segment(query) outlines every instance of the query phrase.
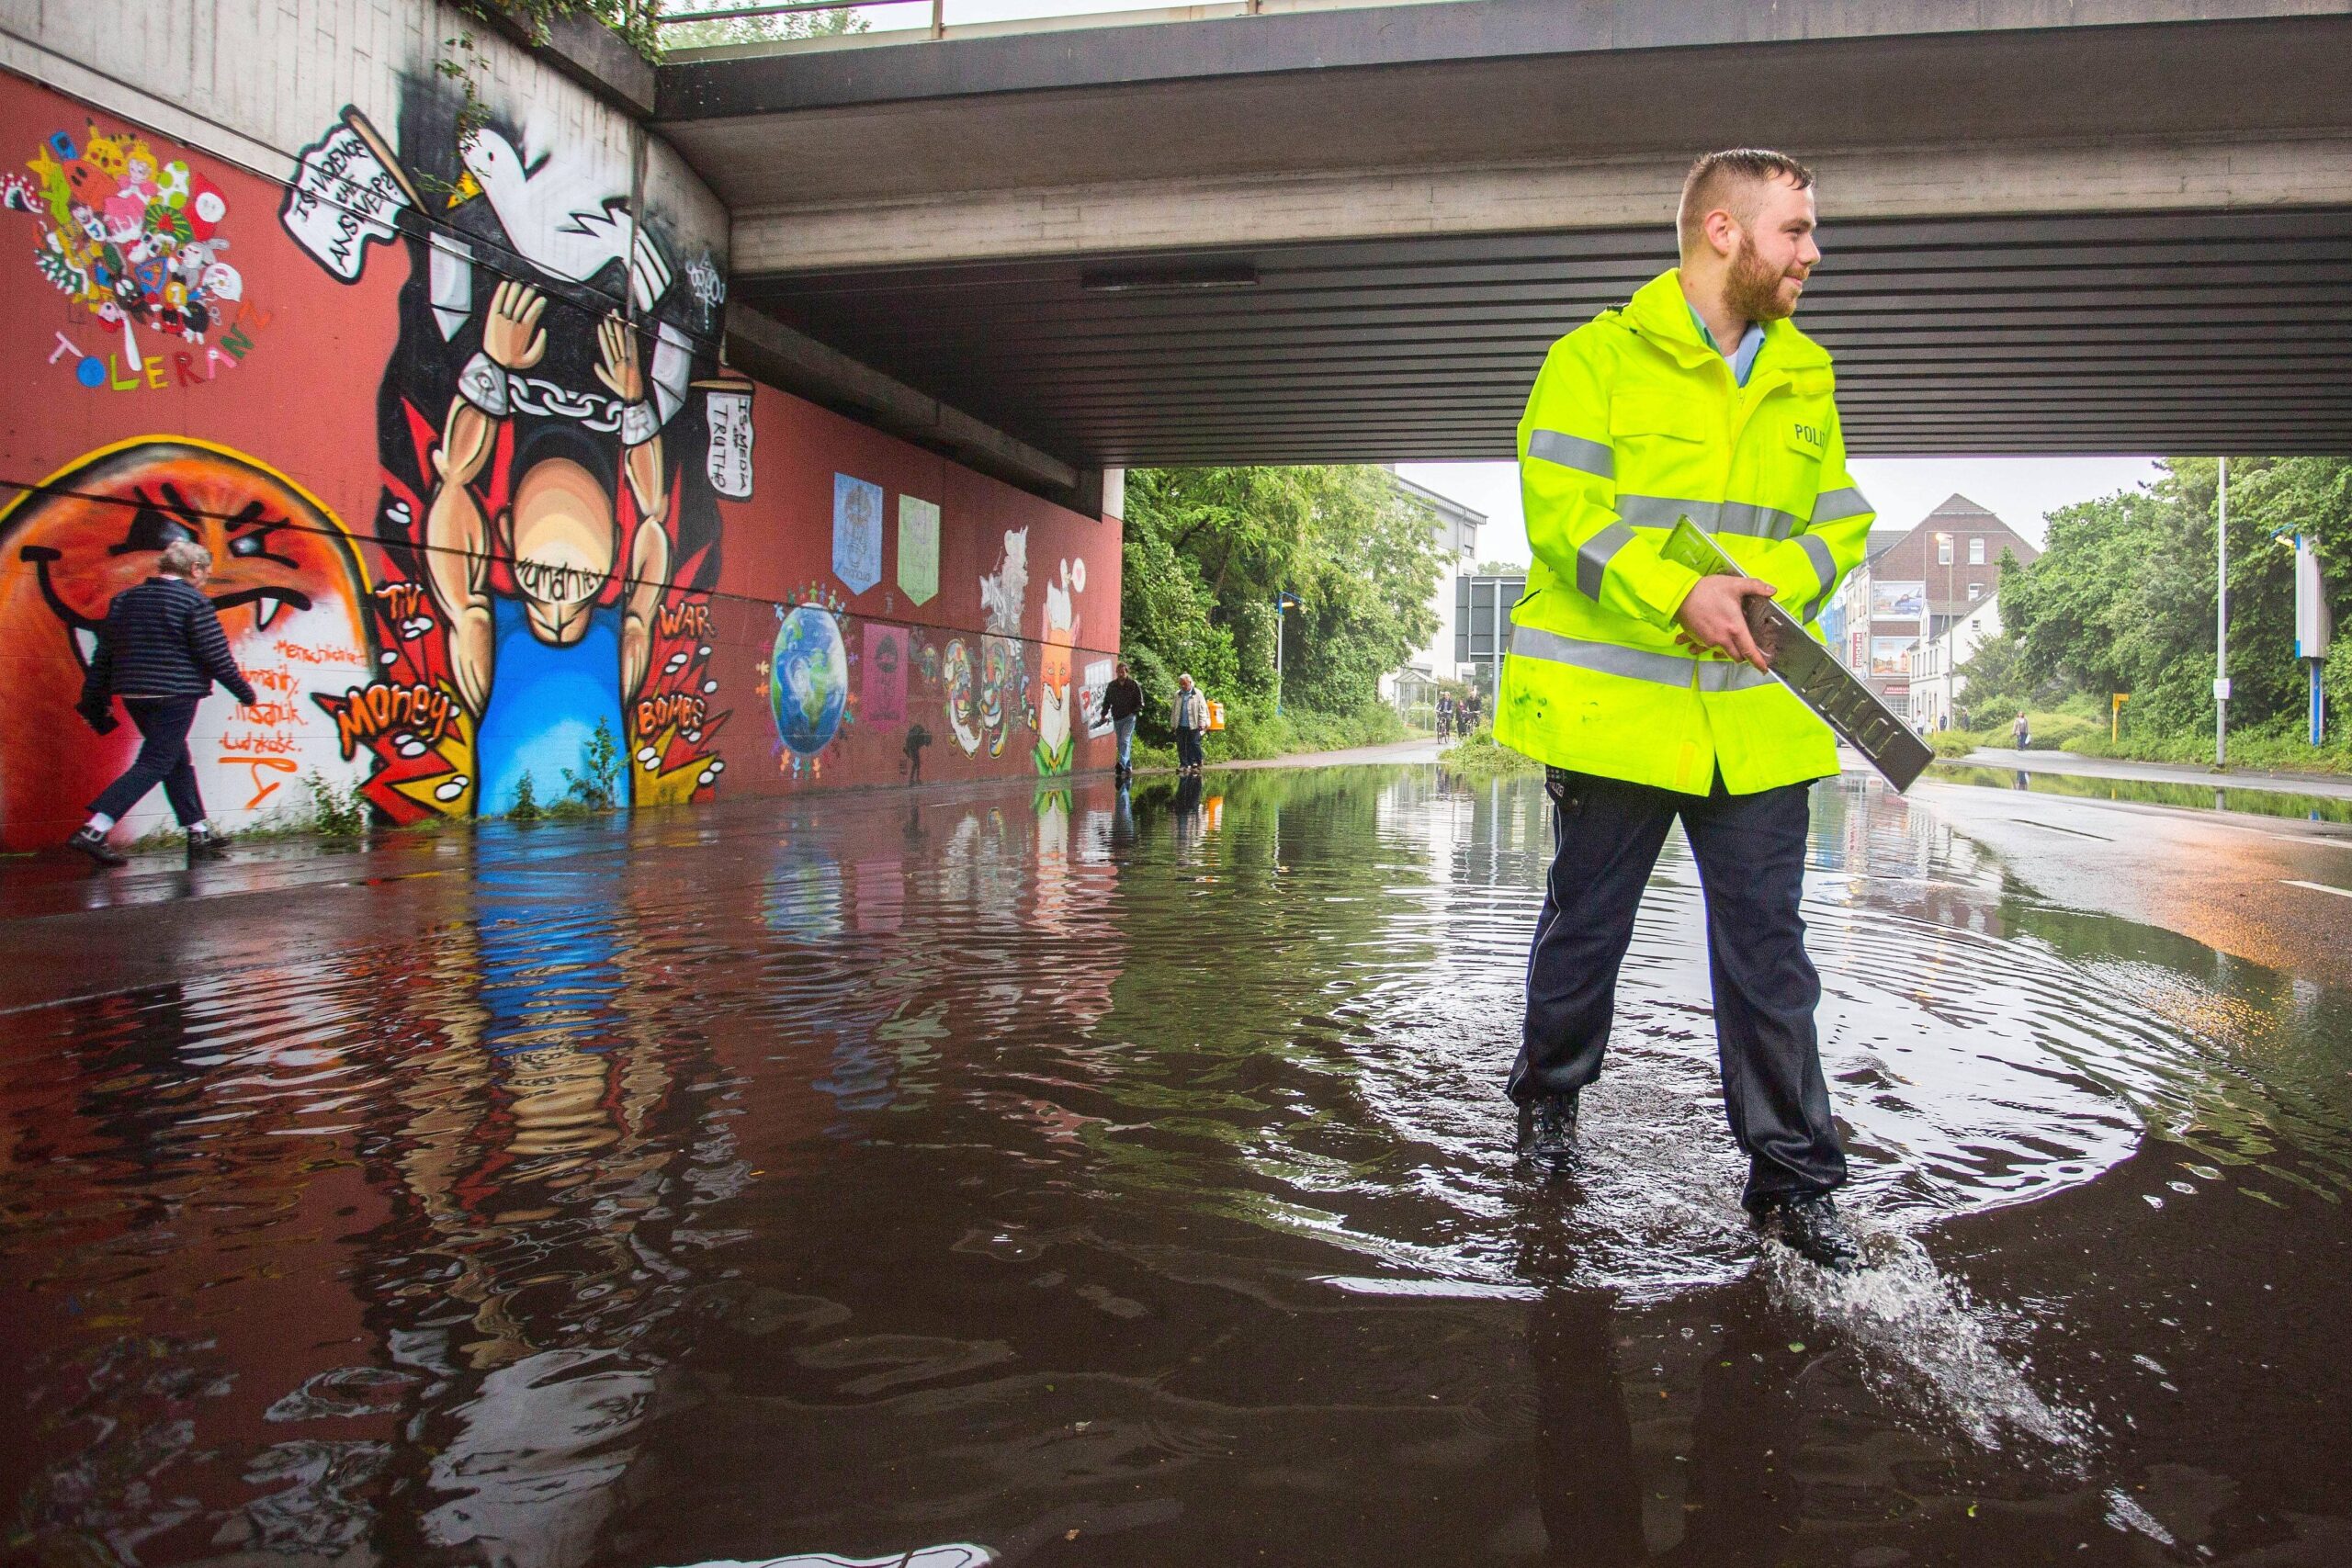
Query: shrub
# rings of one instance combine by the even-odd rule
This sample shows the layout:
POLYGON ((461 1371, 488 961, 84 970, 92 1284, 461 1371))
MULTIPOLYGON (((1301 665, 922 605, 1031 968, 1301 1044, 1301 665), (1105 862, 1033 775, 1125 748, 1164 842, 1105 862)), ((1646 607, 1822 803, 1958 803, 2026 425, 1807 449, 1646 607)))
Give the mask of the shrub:
POLYGON ((312 769, 302 779, 313 805, 312 828, 326 837, 347 838, 364 836, 368 826, 369 807, 357 784, 339 784, 312 769))
POLYGON ((1491 726, 1483 726, 1464 739, 1446 749, 1440 756, 1440 766, 1471 779, 1479 781, 1519 773, 1543 771, 1543 762, 1497 742, 1491 726))
POLYGON ((606 721, 600 717, 583 753, 584 775, 568 768, 561 770, 566 783, 565 793, 556 804, 557 813, 568 816, 581 816, 609 811, 616 807, 619 788, 621 762, 619 749, 606 721))
POLYGON ((545 813, 537 800, 535 781, 530 772, 525 771, 516 782, 514 803, 506 814, 509 819, 519 822, 531 822, 538 819, 545 813))

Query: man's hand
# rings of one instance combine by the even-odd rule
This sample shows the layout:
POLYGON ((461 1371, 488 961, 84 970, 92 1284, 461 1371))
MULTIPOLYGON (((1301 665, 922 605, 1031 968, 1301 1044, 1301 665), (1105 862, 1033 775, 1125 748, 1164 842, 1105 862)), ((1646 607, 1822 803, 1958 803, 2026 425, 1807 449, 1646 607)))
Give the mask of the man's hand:
POLYGON ((628 326, 618 316, 609 315, 599 323, 598 333, 601 364, 595 368, 598 378, 622 403, 636 403, 645 396, 635 338, 628 326))
POLYGON ((511 373, 537 366, 546 350, 547 333, 538 324, 546 305, 546 298, 529 285, 509 280, 498 285, 483 330, 482 351, 495 364, 511 373))
POLYGON ((1751 634, 1746 613, 1749 599, 1772 597, 1778 591, 1772 583, 1757 579, 1719 575, 1701 578, 1675 615, 1683 630, 1679 639, 1690 645, 1713 649, 1748 663, 1761 671, 1770 670, 1769 660, 1751 634))

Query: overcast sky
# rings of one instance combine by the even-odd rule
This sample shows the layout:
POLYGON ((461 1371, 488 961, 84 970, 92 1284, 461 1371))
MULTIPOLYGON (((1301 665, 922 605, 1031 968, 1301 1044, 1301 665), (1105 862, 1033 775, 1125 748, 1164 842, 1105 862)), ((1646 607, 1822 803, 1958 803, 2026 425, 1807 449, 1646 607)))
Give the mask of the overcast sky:
MULTIPOLYGON (((2011 458, 1855 459, 1849 465, 1858 484, 1878 511, 1877 527, 1909 528, 1952 493, 1962 493, 1995 513, 2036 545, 2042 543, 2046 513, 2058 507, 2129 490, 2157 476, 2153 457, 2011 458)), ((1479 540, 1480 559, 1530 562, 1514 465, 1504 463, 1399 464, 1397 470, 1404 478, 1487 514, 1479 540)))

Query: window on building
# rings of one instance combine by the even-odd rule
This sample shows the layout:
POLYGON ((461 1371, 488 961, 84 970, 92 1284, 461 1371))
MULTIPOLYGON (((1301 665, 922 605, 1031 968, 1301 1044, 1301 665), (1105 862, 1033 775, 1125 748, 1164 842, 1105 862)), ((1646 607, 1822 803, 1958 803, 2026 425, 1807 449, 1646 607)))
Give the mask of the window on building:
POLYGON ((1953 543, 1950 536, 1938 536, 1938 565, 1950 565, 1953 563, 1953 543))
POLYGON ((1968 585, 1968 599, 1972 602, 1979 600, 1984 592, 1984 584, 1973 582, 1968 585))
POLYGON ((1985 563, 1986 554, 1985 539, 1980 537, 1972 537, 1969 542, 1968 556, 1968 565, 1982 565, 1985 563))

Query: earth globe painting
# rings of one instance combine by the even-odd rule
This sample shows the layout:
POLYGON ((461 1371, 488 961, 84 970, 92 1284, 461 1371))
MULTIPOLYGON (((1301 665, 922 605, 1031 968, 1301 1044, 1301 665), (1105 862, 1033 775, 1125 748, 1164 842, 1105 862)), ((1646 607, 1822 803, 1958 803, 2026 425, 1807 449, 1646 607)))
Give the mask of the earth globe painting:
POLYGON ((773 648, 769 694, 777 734, 797 756, 812 757, 831 741, 839 730, 846 707, 848 673, 846 648, 836 619, 828 610, 817 604, 801 604, 780 622, 773 648))

